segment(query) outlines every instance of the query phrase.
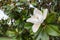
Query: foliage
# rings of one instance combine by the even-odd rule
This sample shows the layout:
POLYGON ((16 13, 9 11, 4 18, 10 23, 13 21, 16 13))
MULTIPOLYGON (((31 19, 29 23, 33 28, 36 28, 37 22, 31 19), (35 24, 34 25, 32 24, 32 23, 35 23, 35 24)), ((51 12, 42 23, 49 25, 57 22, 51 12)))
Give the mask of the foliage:
MULTIPOLYGON (((60 22, 60 11, 59 13, 60 9, 60 4, 59 6, 60 1, 59 0, 55 0, 54 2, 54 0, 50 0, 46 1, 47 0, 42 0, 41 2, 35 1, 31 1, 31 4, 35 6, 37 8, 41 9, 41 7, 46 8, 50 9, 49 10, 49 11, 48 15, 46 19, 42 24, 38 31, 39 32, 33 33, 31 29, 31 28, 33 24, 29 23, 26 22, 27 18, 29 18, 31 13, 32 15, 33 13, 34 8, 33 10, 33 8, 29 8, 29 6, 27 0, 26 1, 22 0, 17 0, 19 1, 13 0, 1 0, 0 3, 0 8, 4 10, 5 11, 5 15, 6 13, 9 17, 9 19, 5 20, 1 19, 3 20, 0 20, 0 38, 2 36, 7 37, 16 38, 18 40, 52 40, 50 39, 54 40, 55 39, 54 36, 57 37, 58 36, 59 38, 60 34, 60 26, 59 28, 60 24, 59 26, 60 22), (52 4, 48 6, 45 4, 49 4, 51 1, 52 4), (9 20, 11 20, 11 24, 8 24, 9 20), (14 23, 13 21, 14 18, 14 23), (23 9, 22 10, 22 8, 23 8, 23 9), (52 38, 51 39, 51 37, 52 37, 52 38)), ((56 39, 57 39, 57 38, 56 37, 56 39)))

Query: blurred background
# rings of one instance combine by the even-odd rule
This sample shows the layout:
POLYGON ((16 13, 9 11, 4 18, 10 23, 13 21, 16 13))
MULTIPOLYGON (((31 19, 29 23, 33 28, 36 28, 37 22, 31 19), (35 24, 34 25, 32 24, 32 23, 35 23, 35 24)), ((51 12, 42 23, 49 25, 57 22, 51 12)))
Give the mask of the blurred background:
POLYGON ((0 40, 60 40, 60 0, 0 0, 0 40), (31 7, 33 6, 39 9, 40 10, 43 8, 47 8, 49 10, 48 15, 46 19, 42 24, 37 33, 33 33, 32 30, 32 25, 34 24, 26 22, 26 20, 31 16, 29 15, 34 13, 33 12, 34 8, 31 7))

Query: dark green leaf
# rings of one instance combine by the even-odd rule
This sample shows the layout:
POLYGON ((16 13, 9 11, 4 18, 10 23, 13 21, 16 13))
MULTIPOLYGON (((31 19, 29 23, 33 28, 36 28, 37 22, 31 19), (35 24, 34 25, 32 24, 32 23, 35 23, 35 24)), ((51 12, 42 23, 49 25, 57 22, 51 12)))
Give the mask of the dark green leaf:
POLYGON ((36 39, 37 40, 41 40, 39 39, 44 40, 49 40, 49 37, 45 31, 41 31, 36 39))
POLYGON ((52 36, 60 36, 60 29, 59 31, 58 26, 54 25, 47 25, 46 30, 47 33, 52 36))
POLYGON ((56 13, 49 13, 46 19, 46 22, 49 23, 54 23, 56 20, 56 13))
POLYGON ((48 37, 47 33, 44 32, 42 35, 41 40, 49 40, 49 35, 48 37))

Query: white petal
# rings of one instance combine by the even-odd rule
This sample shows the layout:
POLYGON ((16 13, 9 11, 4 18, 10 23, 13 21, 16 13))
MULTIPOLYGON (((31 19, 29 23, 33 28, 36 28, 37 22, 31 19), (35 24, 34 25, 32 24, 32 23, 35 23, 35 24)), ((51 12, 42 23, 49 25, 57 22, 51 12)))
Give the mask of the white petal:
POLYGON ((30 9, 31 8, 36 8, 31 4, 29 4, 30 9))
POLYGON ((26 22, 37 23, 40 21, 34 17, 30 17, 32 18, 28 18, 26 22))
POLYGON ((40 23, 38 24, 34 24, 32 28, 32 29, 34 33, 37 32, 37 31, 39 28, 41 24, 40 23))
POLYGON ((0 10, 0 20, 3 19, 4 19, 4 20, 8 18, 8 17, 5 13, 4 15, 4 11, 0 10))
POLYGON ((34 10, 33 14, 36 15, 37 14, 42 15, 42 12, 36 8, 34 8, 34 10))
POLYGON ((48 10, 49 9, 44 9, 43 12, 43 19, 45 20, 47 16, 48 10))
POLYGON ((41 12, 41 11, 36 8, 34 10, 34 14, 30 16, 32 17, 28 19, 27 18, 27 22, 36 23, 42 23, 43 21, 43 16, 41 12))
POLYGON ((4 20, 8 19, 8 16, 4 14, 3 18, 4 20))
POLYGON ((35 16, 35 17, 38 21, 38 23, 42 23, 44 20, 42 15, 37 14, 33 16, 35 16))

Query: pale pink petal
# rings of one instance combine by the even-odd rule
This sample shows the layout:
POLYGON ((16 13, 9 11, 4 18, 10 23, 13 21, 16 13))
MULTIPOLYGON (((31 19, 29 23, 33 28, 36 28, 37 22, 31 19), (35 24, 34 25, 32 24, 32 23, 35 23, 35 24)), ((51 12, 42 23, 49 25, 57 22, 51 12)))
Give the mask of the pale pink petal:
POLYGON ((36 33, 39 28, 41 24, 40 23, 38 24, 34 24, 32 27, 33 32, 36 33))
POLYGON ((48 10, 49 9, 44 9, 43 12, 43 19, 45 20, 47 16, 48 10))
POLYGON ((37 19, 33 17, 29 18, 28 18, 26 22, 37 23, 39 22, 38 19, 37 19))
POLYGON ((34 15, 38 14, 42 15, 42 13, 39 9, 35 8, 34 9, 33 15, 34 13, 34 15))

